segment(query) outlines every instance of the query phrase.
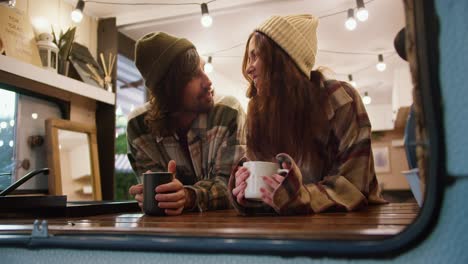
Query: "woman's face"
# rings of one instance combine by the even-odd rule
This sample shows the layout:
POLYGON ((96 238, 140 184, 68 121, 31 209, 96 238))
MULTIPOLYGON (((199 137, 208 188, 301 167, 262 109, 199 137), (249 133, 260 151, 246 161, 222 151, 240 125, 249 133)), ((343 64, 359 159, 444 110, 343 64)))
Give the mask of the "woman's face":
POLYGON ((248 75, 253 82, 256 89, 258 95, 261 95, 263 90, 266 89, 262 85, 264 78, 264 66, 263 62, 259 56, 258 48, 256 43, 254 35, 249 41, 248 50, 248 59, 246 67, 247 67, 246 71, 248 75))

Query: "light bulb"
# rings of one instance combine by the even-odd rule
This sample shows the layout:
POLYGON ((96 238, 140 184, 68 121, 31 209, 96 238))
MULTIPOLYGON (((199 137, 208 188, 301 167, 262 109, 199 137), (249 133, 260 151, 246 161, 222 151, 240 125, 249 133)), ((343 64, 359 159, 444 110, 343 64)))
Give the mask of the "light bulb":
POLYGON ((367 20, 369 15, 368 10, 364 8, 360 8, 360 10, 359 8, 356 14, 358 20, 362 22, 366 21, 367 20))
POLYGON ((345 23, 345 27, 349 30, 351 31, 355 29, 357 25, 357 23, 354 17, 354 10, 352 9, 348 9, 348 17, 345 23))
POLYGON ((205 73, 210 73, 212 72, 214 68, 212 64, 212 57, 210 56, 209 55, 207 63, 204 65, 204 69, 205 73))
POLYGON ((365 92, 363 99, 362 97, 363 102, 365 105, 369 105, 370 104, 372 100, 370 96, 369 96, 367 92, 365 92))
POLYGON ((15 123, 15 120, 10 120, 9 124, 10 124, 11 127, 13 127, 15 123))
POLYGON ((376 65, 377 70, 381 72, 385 71, 386 67, 386 65, 383 59, 383 55, 381 54, 379 54, 378 57, 378 63, 376 65))
POLYGON ((8 5, 10 8, 14 8, 16 4, 16 0, 10 0, 8 1, 8 5))
POLYGON ((14 141, 12 140, 9 141, 9 146, 12 147, 14 146, 14 141))
POLYGON ((357 0, 357 13, 356 15, 358 20, 362 22, 366 21, 367 20, 369 15, 368 11, 365 7, 364 2, 364 0, 357 0))
POLYGON ((1 122, 0 124, 0 128, 4 129, 5 128, 7 127, 7 123, 5 122, 1 122))
POLYGON ((213 70, 213 65, 211 63, 207 63, 204 65, 204 69, 205 73, 211 73, 213 70))
POLYGON ((201 23, 203 27, 207 28, 211 26, 213 21, 211 16, 208 14, 206 14, 201 17, 201 23))
POLYGON ((81 11, 77 9, 76 9, 72 11, 71 16, 72 21, 76 23, 80 23, 83 17, 83 15, 81 11))
POLYGON ((385 71, 386 67, 386 64, 382 62, 378 62, 380 63, 377 63, 376 67, 378 71, 382 72, 385 71))
POLYGON ((201 23, 203 27, 207 28, 211 26, 213 21, 211 16, 209 15, 208 6, 206 3, 202 3, 201 6, 201 11, 202 15, 201 19, 201 23))
POLYGON ((348 74, 348 79, 350 84, 354 87, 356 87, 356 83, 353 79, 353 78, 352 74, 348 74))
POLYGON ((83 12, 85 4, 86 3, 82 0, 79 0, 74 10, 72 11, 71 16, 72 21, 73 21, 76 23, 80 23, 83 17, 83 12))
POLYGON ((36 113, 32 113, 31 117, 34 119, 37 119, 38 118, 38 114, 36 113))
POLYGON ((4 144, 4 141, 2 140, 0 140, 0 146, 1 148, 4 144))

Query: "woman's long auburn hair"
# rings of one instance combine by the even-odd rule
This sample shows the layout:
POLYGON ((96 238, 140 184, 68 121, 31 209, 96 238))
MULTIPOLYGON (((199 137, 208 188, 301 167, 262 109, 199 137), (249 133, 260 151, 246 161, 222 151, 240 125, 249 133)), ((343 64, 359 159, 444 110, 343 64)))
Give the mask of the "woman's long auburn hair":
POLYGON ((277 154, 282 152, 290 154, 297 162, 315 160, 320 158, 323 147, 320 139, 328 133, 328 120, 322 104, 326 101, 326 90, 321 88, 325 79, 324 75, 319 71, 312 71, 310 79, 303 74, 288 54, 270 38, 259 32, 254 32, 249 36, 243 60, 243 75, 250 83, 247 93, 247 97, 251 98, 248 107, 246 123, 247 145, 248 155, 257 159, 270 160, 277 154), (262 95, 259 96, 253 82, 247 74, 249 45, 251 37, 255 41, 258 55, 263 63, 262 95))

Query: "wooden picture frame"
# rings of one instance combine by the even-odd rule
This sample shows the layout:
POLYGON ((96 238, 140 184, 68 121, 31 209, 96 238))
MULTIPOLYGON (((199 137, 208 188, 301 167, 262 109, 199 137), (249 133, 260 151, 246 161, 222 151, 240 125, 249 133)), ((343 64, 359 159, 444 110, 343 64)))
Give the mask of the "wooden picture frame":
POLYGON ((373 154, 375 170, 376 173, 390 173, 391 171, 390 158, 389 147, 387 146, 375 146, 377 147, 373 147, 373 154))
POLYGON ((67 195, 68 201, 79 201, 102 200, 98 153, 96 132, 96 128, 89 125, 62 119, 48 119, 45 121, 46 129, 46 138, 47 160, 50 171, 48 180, 49 194, 54 195, 67 195), (87 152, 89 159, 86 158, 87 152))

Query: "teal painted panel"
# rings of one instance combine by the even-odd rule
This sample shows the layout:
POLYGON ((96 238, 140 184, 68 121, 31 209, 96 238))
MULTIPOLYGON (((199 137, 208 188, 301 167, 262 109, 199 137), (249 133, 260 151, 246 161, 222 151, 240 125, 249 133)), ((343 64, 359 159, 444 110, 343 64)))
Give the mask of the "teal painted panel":
POLYGON ((457 176, 468 176, 468 166, 460 166, 467 163, 468 133, 468 70, 468 1, 450 0, 435 0, 437 12, 440 18, 440 80, 442 88, 442 101, 444 112, 444 123, 447 148, 447 169, 450 174, 457 176))

